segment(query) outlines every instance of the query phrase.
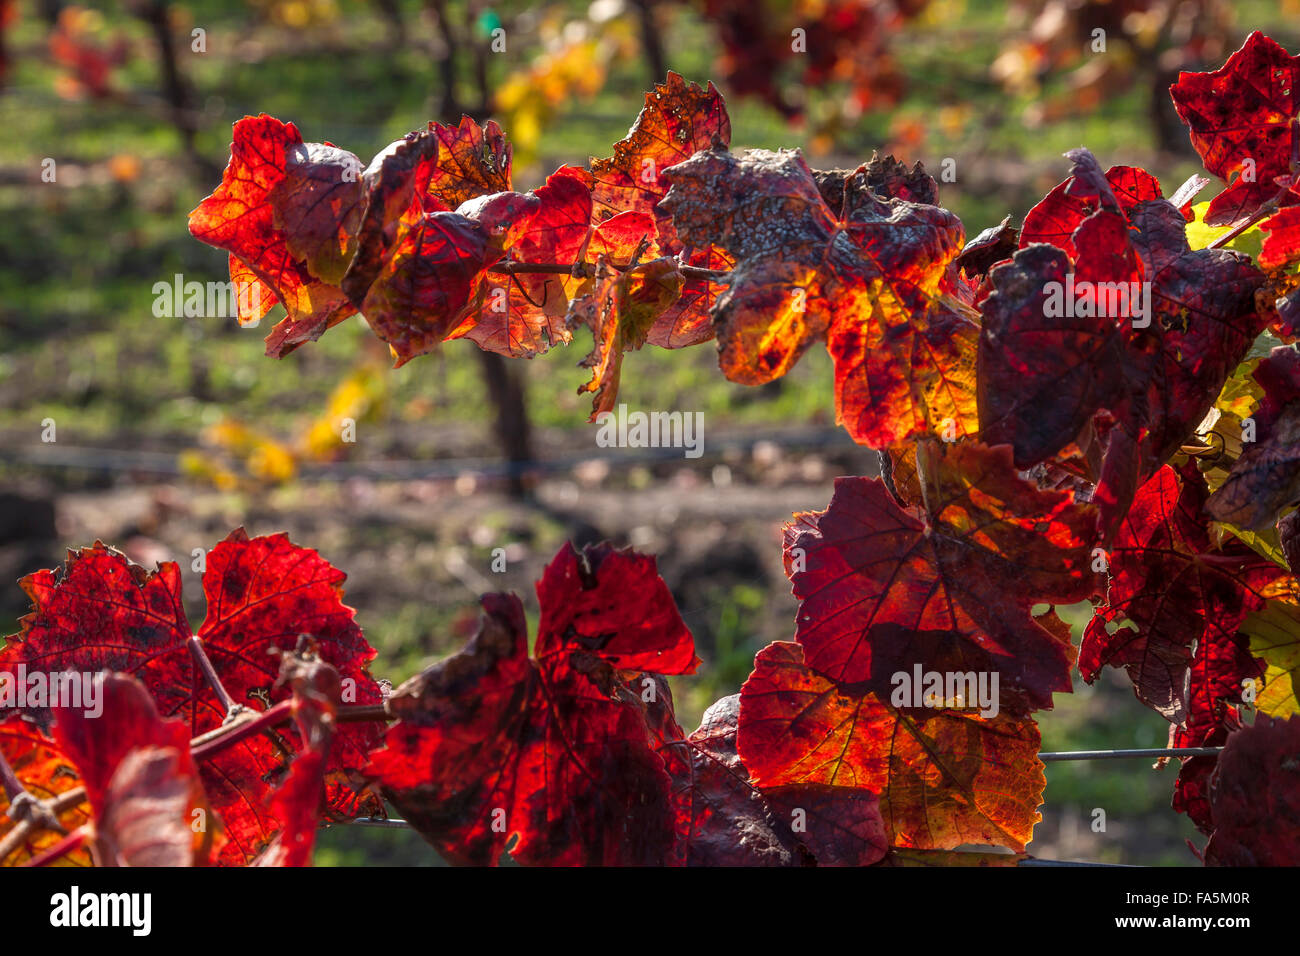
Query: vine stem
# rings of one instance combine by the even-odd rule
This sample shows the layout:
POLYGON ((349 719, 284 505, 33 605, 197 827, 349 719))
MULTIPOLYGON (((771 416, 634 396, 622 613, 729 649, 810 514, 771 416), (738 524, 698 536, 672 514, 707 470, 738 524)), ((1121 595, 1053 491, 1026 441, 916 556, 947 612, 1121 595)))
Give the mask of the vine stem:
POLYGON ((204 647, 201 639, 197 635, 193 635, 188 639, 188 644, 191 655, 203 674, 207 683, 219 699, 225 712, 225 721, 230 722, 242 711, 246 709, 234 701, 224 687, 204 647))
POLYGON ((1211 249, 1219 248, 1232 241, 1278 209, 1281 200, 1288 190, 1282 188, 1277 195, 1262 205, 1248 218, 1208 244, 1206 248, 1211 249))
POLYGON ((289 699, 281 702, 249 719, 237 719, 194 739, 191 745, 191 755, 196 760, 207 759, 237 743, 264 730, 286 722, 293 716, 293 701, 289 699))
MULTIPOLYGON (((206 759, 253 735, 288 722, 294 714, 294 699, 287 699, 251 718, 237 719, 191 740, 191 754, 195 760, 206 759)), ((342 705, 336 710, 335 719, 341 723, 364 722, 386 722, 394 719, 385 704, 373 705, 342 705)))
POLYGON ((25 788, 16 775, 2 752, 0 752, 0 783, 3 787, 6 798, 11 805, 16 798, 27 792, 25 788))
MULTIPOLYGON (((576 270, 580 275, 590 266, 587 262, 567 263, 530 263, 507 260, 490 267, 487 271, 492 273, 509 275, 538 274, 574 275, 576 270)), ((708 280, 721 278, 731 274, 726 270, 709 269, 688 265, 679 265, 676 270, 683 278, 708 280)), ((634 273, 647 265, 643 263, 628 267, 622 267, 610 262, 606 264, 613 270, 626 273, 634 273)))

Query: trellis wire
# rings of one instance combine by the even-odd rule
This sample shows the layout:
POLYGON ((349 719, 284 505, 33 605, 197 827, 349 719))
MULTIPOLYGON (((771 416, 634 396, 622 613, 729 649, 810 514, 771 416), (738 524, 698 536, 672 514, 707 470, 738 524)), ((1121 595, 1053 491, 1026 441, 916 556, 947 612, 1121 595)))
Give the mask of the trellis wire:
POLYGON ((1103 750, 1060 752, 1043 752, 1038 754, 1039 759, 1045 762, 1054 762, 1076 760, 1092 760, 1163 757, 1188 757, 1215 756, 1224 749, 1219 747, 1150 748, 1118 750, 1103 750))
MULTIPOLYGON (((1045 762, 1133 758, 1216 756, 1224 747, 1187 747, 1183 748, 1150 748, 1061 752, 1043 752, 1038 754, 1039 759, 1045 762)), ((1141 868, 1132 864, 1120 864, 1080 861, 1049 860, 1032 857, 1018 862, 1017 867, 1030 867, 1141 868)), ((404 819, 371 817, 351 819, 350 825, 395 829, 412 829, 412 825, 404 819)))
MULTIPOLYGON (((548 458, 517 462, 481 457, 449 458, 429 460, 378 459, 323 463, 302 463, 299 480, 344 481, 353 478, 389 480, 453 477, 468 473, 487 478, 514 477, 527 472, 554 473, 569 470, 582 463, 597 460, 623 468, 669 461, 682 462, 682 448, 604 449, 599 448, 548 458)), ((148 451, 82 446, 43 445, 31 448, 8 448, 0 450, 0 463, 17 466, 71 469, 110 473, 137 472, 168 476, 184 475, 177 451, 148 451)), ((712 461, 733 450, 749 450, 762 441, 773 441, 785 451, 807 451, 824 449, 863 450, 840 428, 817 428, 788 433, 777 428, 752 437, 739 434, 710 441, 710 450, 700 457, 712 461)))

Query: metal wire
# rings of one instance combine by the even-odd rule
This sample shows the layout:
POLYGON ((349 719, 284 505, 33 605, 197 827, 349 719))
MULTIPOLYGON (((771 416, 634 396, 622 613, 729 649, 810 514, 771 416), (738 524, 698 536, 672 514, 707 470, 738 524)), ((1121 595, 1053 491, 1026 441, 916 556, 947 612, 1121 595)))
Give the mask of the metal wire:
POLYGON ((1118 750, 1104 750, 1061 752, 1045 752, 1038 755, 1039 759, 1045 762, 1080 760, 1093 760, 1164 757, 1187 757, 1216 756, 1224 747, 1188 747, 1186 748, 1153 748, 1118 750))
MULTIPOLYGON (((507 462, 492 458, 449 458, 429 460, 382 459, 300 464, 300 480, 344 481, 356 477, 391 480, 448 477, 471 473, 485 477, 513 477, 526 472, 553 473, 567 471, 582 463, 599 460, 620 468, 683 459, 683 449, 675 447, 609 450, 597 448, 555 457, 523 462, 507 462)), ((180 453, 52 444, 0 449, 0 464, 31 467, 73 469, 100 472, 135 472, 171 476, 185 473, 179 461, 180 453)), ((761 441, 773 441, 785 451, 804 451, 828 448, 863 451, 839 428, 800 429, 795 431, 772 429, 750 436, 740 434, 711 440, 709 451, 700 457, 711 462, 732 450, 748 450, 761 441)), ((700 459, 689 459, 688 463, 699 464, 700 459)))
MULTIPOLYGON (((1018 862, 1017 867, 1065 867, 1104 868, 1108 867, 1129 868, 1142 868, 1134 864, 1118 864, 1082 861, 1070 861, 1041 859, 1032 857, 1018 862)), ((350 821, 350 825, 394 829, 412 829, 412 825, 406 820, 395 818, 358 818, 350 821)))

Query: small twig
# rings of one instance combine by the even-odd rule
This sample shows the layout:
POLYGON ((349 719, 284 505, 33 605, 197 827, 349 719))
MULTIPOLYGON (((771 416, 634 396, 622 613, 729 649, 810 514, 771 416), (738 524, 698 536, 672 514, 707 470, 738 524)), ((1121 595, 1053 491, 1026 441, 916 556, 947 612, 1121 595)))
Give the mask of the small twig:
POLYGON ((51 829, 64 833, 62 825, 58 823, 58 817, 63 813, 74 808, 86 800, 87 795, 84 787, 76 787, 50 800, 39 802, 43 811, 52 815, 55 821, 55 827, 48 827, 38 824, 32 815, 18 823, 0 842, 0 865, 22 846, 31 835, 43 829, 51 829))
POLYGON ((0 751, 0 778, 8 803, 6 815, 17 824, 30 823, 34 826, 62 831, 57 815, 51 814, 44 804, 27 790, 4 756, 0 751))
POLYGON ((1272 214, 1279 206, 1281 200, 1289 190, 1281 189, 1276 196, 1260 206, 1253 214, 1244 221, 1208 244, 1206 248, 1211 249, 1219 248, 1232 241, 1266 217, 1272 214))
POLYGON ((26 789, 16 775, 2 752, 0 752, 0 782, 3 786, 6 797, 11 804, 20 795, 26 793, 26 789))
POLYGON ((191 746, 192 757, 196 760, 206 759, 253 735, 286 722, 292 717, 293 700, 285 700, 251 718, 238 718, 194 739, 191 746))
POLYGON ((192 635, 187 642, 192 656, 202 672, 209 686, 217 696, 223 707, 225 713, 224 722, 229 722, 237 718, 240 714, 248 709, 234 701, 224 687, 214 667, 203 646, 202 640, 198 636, 192 635))

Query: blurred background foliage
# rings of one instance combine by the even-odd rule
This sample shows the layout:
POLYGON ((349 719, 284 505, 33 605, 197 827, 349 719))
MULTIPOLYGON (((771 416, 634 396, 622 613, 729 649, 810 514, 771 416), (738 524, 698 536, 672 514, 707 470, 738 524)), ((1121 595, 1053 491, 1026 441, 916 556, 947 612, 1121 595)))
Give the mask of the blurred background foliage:
MULTIPOLYGON (((723 89, 732 119, 734 147, 801 147, 815 167, 854 167, 878 150, 957 174, 940 192, 971 234, 1025 211, 1068 172, 1062 151, 1086 144, 1104 164, 1143 165, 1172 190, 1199 167, 1165 92, 1179 70, 1213 68, 1255 28, 1297 48, 1297 0, 1040 0, 1008 3, 962 0, 604 0, 531 3, 477 0, 145 0, 76 4, 47 0, 0 0, 0 580, 56 564, 64 548, 104 538, 143 564, 181 559, 243 523, 252 534, 286 529, 349 573, 348 598, 379 656, 373 672, 396 682, 456 648, 472 631, 478 593, 514 588, 535 608, 531 583, 562 541, 612 540, 654 552, 700 646, 701 674, 672 682, 688 729, 711 700, 739 689, 761 645, 791 636, 794 604, 780 566, 780 525, 792 511, 824 508, 835 474, 875 474, 876 458, 835 429, 828 359, 812 351, 787 378, 755 390, 724 381, 710 345, 673 353, 648 348, 626 359, 620 399, 631 407, 704 411, 707 437, 702 459, 597 451, 578 387, 584 342, 511 367, 522 387, 538 463, 521 487, 506 480, 475 346, 460 340, 395 372, 358 317, 279 362, 262 356, 261 334, 223 318, 156 315, 155 283, 225 281, 227 257, 187 236, 186 214, 219 180, 233 120, 263 111, 297 124, 306 140, 329 140, 366 158, 410 130, 465 104, 500 121, 515 147, 515 188, 536 187, 555 166, 607 155, 634 120, 646 88, 668 68, 723 89), (506 548, 507 572, 490 571, 496 547, 506 548), (57 444, 40 441, 45 420, 57 423, 57 444), (342 420, 356 421, 356 442, 342 440, 342 420)), ((1041 857, 1149 864, 1191 863, 1192 826, 1168 808, 1175 770, 1137 761, 1051 764, 1044 819, 1029 850, 1041 857), (1095 808, 1106 810, 1106 832, 1092 830, 1095 808)), ((1040 715, 1045 750, 1163 746, 1165 723, 1137 703, 1122 678, 1109 674, 1040 715)), ((352 828, 323 835, 320 863, 437 863, 436 855, 406 831, 352 828)), ((4 634, 27 606, 13 583, 0 592, 4 634)), ((198 577, 185 570, 187 602, 202 617, 198 577)), ((1078 635, 1088 609, 1063 609, 1078 635)))

